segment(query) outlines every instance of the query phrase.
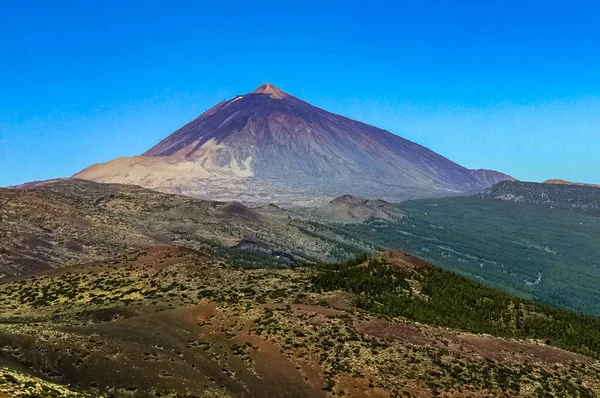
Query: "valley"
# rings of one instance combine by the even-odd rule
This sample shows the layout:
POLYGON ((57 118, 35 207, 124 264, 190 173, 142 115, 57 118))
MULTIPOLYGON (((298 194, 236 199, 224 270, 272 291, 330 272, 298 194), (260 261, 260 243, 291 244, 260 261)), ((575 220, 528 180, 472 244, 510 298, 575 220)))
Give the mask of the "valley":
POLYGON ((528 298, 539 300, 565 308, 600 315, 600 301, 595 282, 600 276, 600 217, 595 213, 574 211, 499 200, 483 200, 477 196, 410 201, 399 204, 398 208, 407 214, 406 218, 397 222, 375 222, 364 224, 347 224, 344 229, 351 235, 364 237, 365 241, 388 248, 406 250, 439 266, 462 274, 491 286, 528 298))
MULTIPOLYGON (((161 193, 139 187, 72 180, 56 182, 25 190, 0 190, 0 232, 5 238, 0 243, 0 274, 7 276, 24 274, 78 263, 104 259, 139 249, 167 244, 208 251, 244 268, 279 268, 311 263, 343 261, 364 253, 393 249, 406 250, 439 266, 520 296, 545 302, 564 308, 599 315, 600 302, 594 282, 600 275, 598 257, 600 237, 600 219, 593 205, 598 189, 583 187, 593 193, 581 195, 581 187, 559 186, 558 197, 580 198, 577 208, 555 200, 552 208, 545 203, 506 201, 495 197, 504 182, 481 195, 409 201, 399 204, 362 199, 347 195, 318 208, 284 208, 274 205, 248 207, 237 202, 221 203, 161 193)), ((526 194, 531 194, 534 184, 511 183, 526 194)))
POLYGON ((235 202, 215 202, 158 192, 134 186, 67 180, 22 189, 0 190, 2 230, 0 297, 0 365, 5 382, 0 393, 18 396, 178 397, 307 396, 526 396, 596 396, 600 390, 600 341, 597 336, 600 319, 547 305, 598 315, 599 304, 594 288, 598 220, 593 212, 580 208, 549 208, 543 204, 512 202, 481 195, 409 201, 397 204, 345 195, 320 208, 284 208, 274 205, 249 207, 235 202))

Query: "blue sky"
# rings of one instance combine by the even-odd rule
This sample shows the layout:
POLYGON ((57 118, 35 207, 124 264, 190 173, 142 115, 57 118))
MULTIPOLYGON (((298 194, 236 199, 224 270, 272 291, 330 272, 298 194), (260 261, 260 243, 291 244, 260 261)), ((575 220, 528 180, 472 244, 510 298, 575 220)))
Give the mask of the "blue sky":
POLYGON ((600 7, 593 2, 489 1, 333 2, 209 2, 154 1, 52 2, 3 2, 0 14, 0 186, 70 175, 94 163, 139 154, 220 100, 250 91, 267 81, 315 105, 381 127, 426 146, 467 167, 497 169, 524 180, 559 178, 600 184, 600 7))

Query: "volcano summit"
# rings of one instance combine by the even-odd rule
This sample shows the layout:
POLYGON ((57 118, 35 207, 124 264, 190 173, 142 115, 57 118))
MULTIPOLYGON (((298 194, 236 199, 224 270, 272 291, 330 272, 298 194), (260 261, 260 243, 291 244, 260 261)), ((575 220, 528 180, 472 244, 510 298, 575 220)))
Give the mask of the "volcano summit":
POLYGON ((76 174, 75 178, 104 182, 135 184, 168 192, 173 192, 214 199, 254 202, 303 203, 347 193, 369 198, 385 198, 389 200, 456 194, 479 191, 500 181, 512 178, 499 172, 467 169, 422 146, 384 130, 323 110, 286 93, 271 84, 263 84, 251 93, 240 95, 218 104, 176 131, 141 156, 116 159, 107 163, 94 165, 76 174))

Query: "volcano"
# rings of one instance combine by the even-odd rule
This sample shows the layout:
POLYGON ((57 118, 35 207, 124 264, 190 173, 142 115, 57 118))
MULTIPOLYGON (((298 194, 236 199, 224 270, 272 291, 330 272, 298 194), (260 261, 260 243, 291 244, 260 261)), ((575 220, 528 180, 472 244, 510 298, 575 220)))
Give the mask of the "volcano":
POLYGON ((103 182, 134 184, 163 191, 187 194, 206 198, 263 202, 294 202, 300 199, 338 196, 347 192, 367 198, 383 198, 397 200, 419 197, 452 195, 480 191, 502 180, 513 180, 509 176, 495 171, 467 169, 422 146, 382 129, 323 110, 284 92, 267 82, 248 94, 238 96, 218 104, 176 131, 140 156, 116 159, 107 163, 94 165, 76 174, 74 178, 103 182))

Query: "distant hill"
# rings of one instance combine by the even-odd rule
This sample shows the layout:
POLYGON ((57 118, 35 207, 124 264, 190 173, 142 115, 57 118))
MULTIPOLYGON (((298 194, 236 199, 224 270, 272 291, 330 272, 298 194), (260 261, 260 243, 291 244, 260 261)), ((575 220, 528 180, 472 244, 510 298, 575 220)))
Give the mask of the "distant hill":
POLYGON ((477 195, 407 201, 396 205, 405 215, 402 219, 389 222, 344 224, 343 229, 346 234, 371 243, 392 249, 401 249, 446 269, 455 271, 491 286, 503 289, 522 296, 542 301, 565 308, 600 315, 600 298, 597 285, 600 278, 600 211, 553 208, 541 205, 482 197, 477 195))
POLYGON ((70 179, 66 178, 56 178, 58 179, 53 179, 27 182, 23 184, 12 186, 6 187, 9 189, 32 189, 44 186, 45 185, 51 184, 62 181, 66 181, 70 179))
POLYGON ((219 200, 235 200, 247 202, 285 202, 291 195, 293 203, 316 196, 333 197, 348 193, 372 199, 379 198, 395 201, 420 197, 434 197, 480 191, 502 180, 513 180, 510 176, 490 170, 470 170, 420 145, 381 129, 323 110, 288 94, 269 84, 264 84, 252 92, 221 102, 176 131, 140 156, 121 158, 106 163, 93 165, 73 177, 99 182, 135 184, 168 192, 179 193, 219 200))
POLYGON ((326 205, 316 210, 314 214, 332 222, 351 223, 360 223, 375 220, 383 220, 387 221, 398 220, 404 217, 404 213, 394 205, 382 200, 370 200, 359 198, 349 195, 343 195, 331 201, 326 205))
POLYGON ((548 184, 570 185, 579 185, 583 186, 600 187, 600 185, 598 184, 591 184, 572 182, 560 179, 551 179, 543 182, 543 183, 548 184))
POLYGON ((312 260, 327 261, 345 258, 373 248, 356 240, 351 242, 342 236, 343 231, 333 232, 324 224, 299 218, 290 219, 288 213, 269 207, 253 209, 236 202, 216 202, 163 193, 134 186, 115 184, 102 184, 79 180, 67 180, 44 184, 34 184, 32 189, 0 189, 0 251, 0 277, 24 274, 77 263, 94 261, 143 247, 171 243, 196 249, 213 250, 223 256, 234 256, 233 262, 248 265, 259 263, 263 266, 284 266, 299 262, 305 263, 312 260))
POLYGON ((486 199, 495 199, 518 203, 527 203, 551 208, 576 210, 585 211, 596 211, 600 210, 600 187, 595 186, 569 183, 540 183, 513 181, 503 181, 489 188, 477 196, 486 199))

